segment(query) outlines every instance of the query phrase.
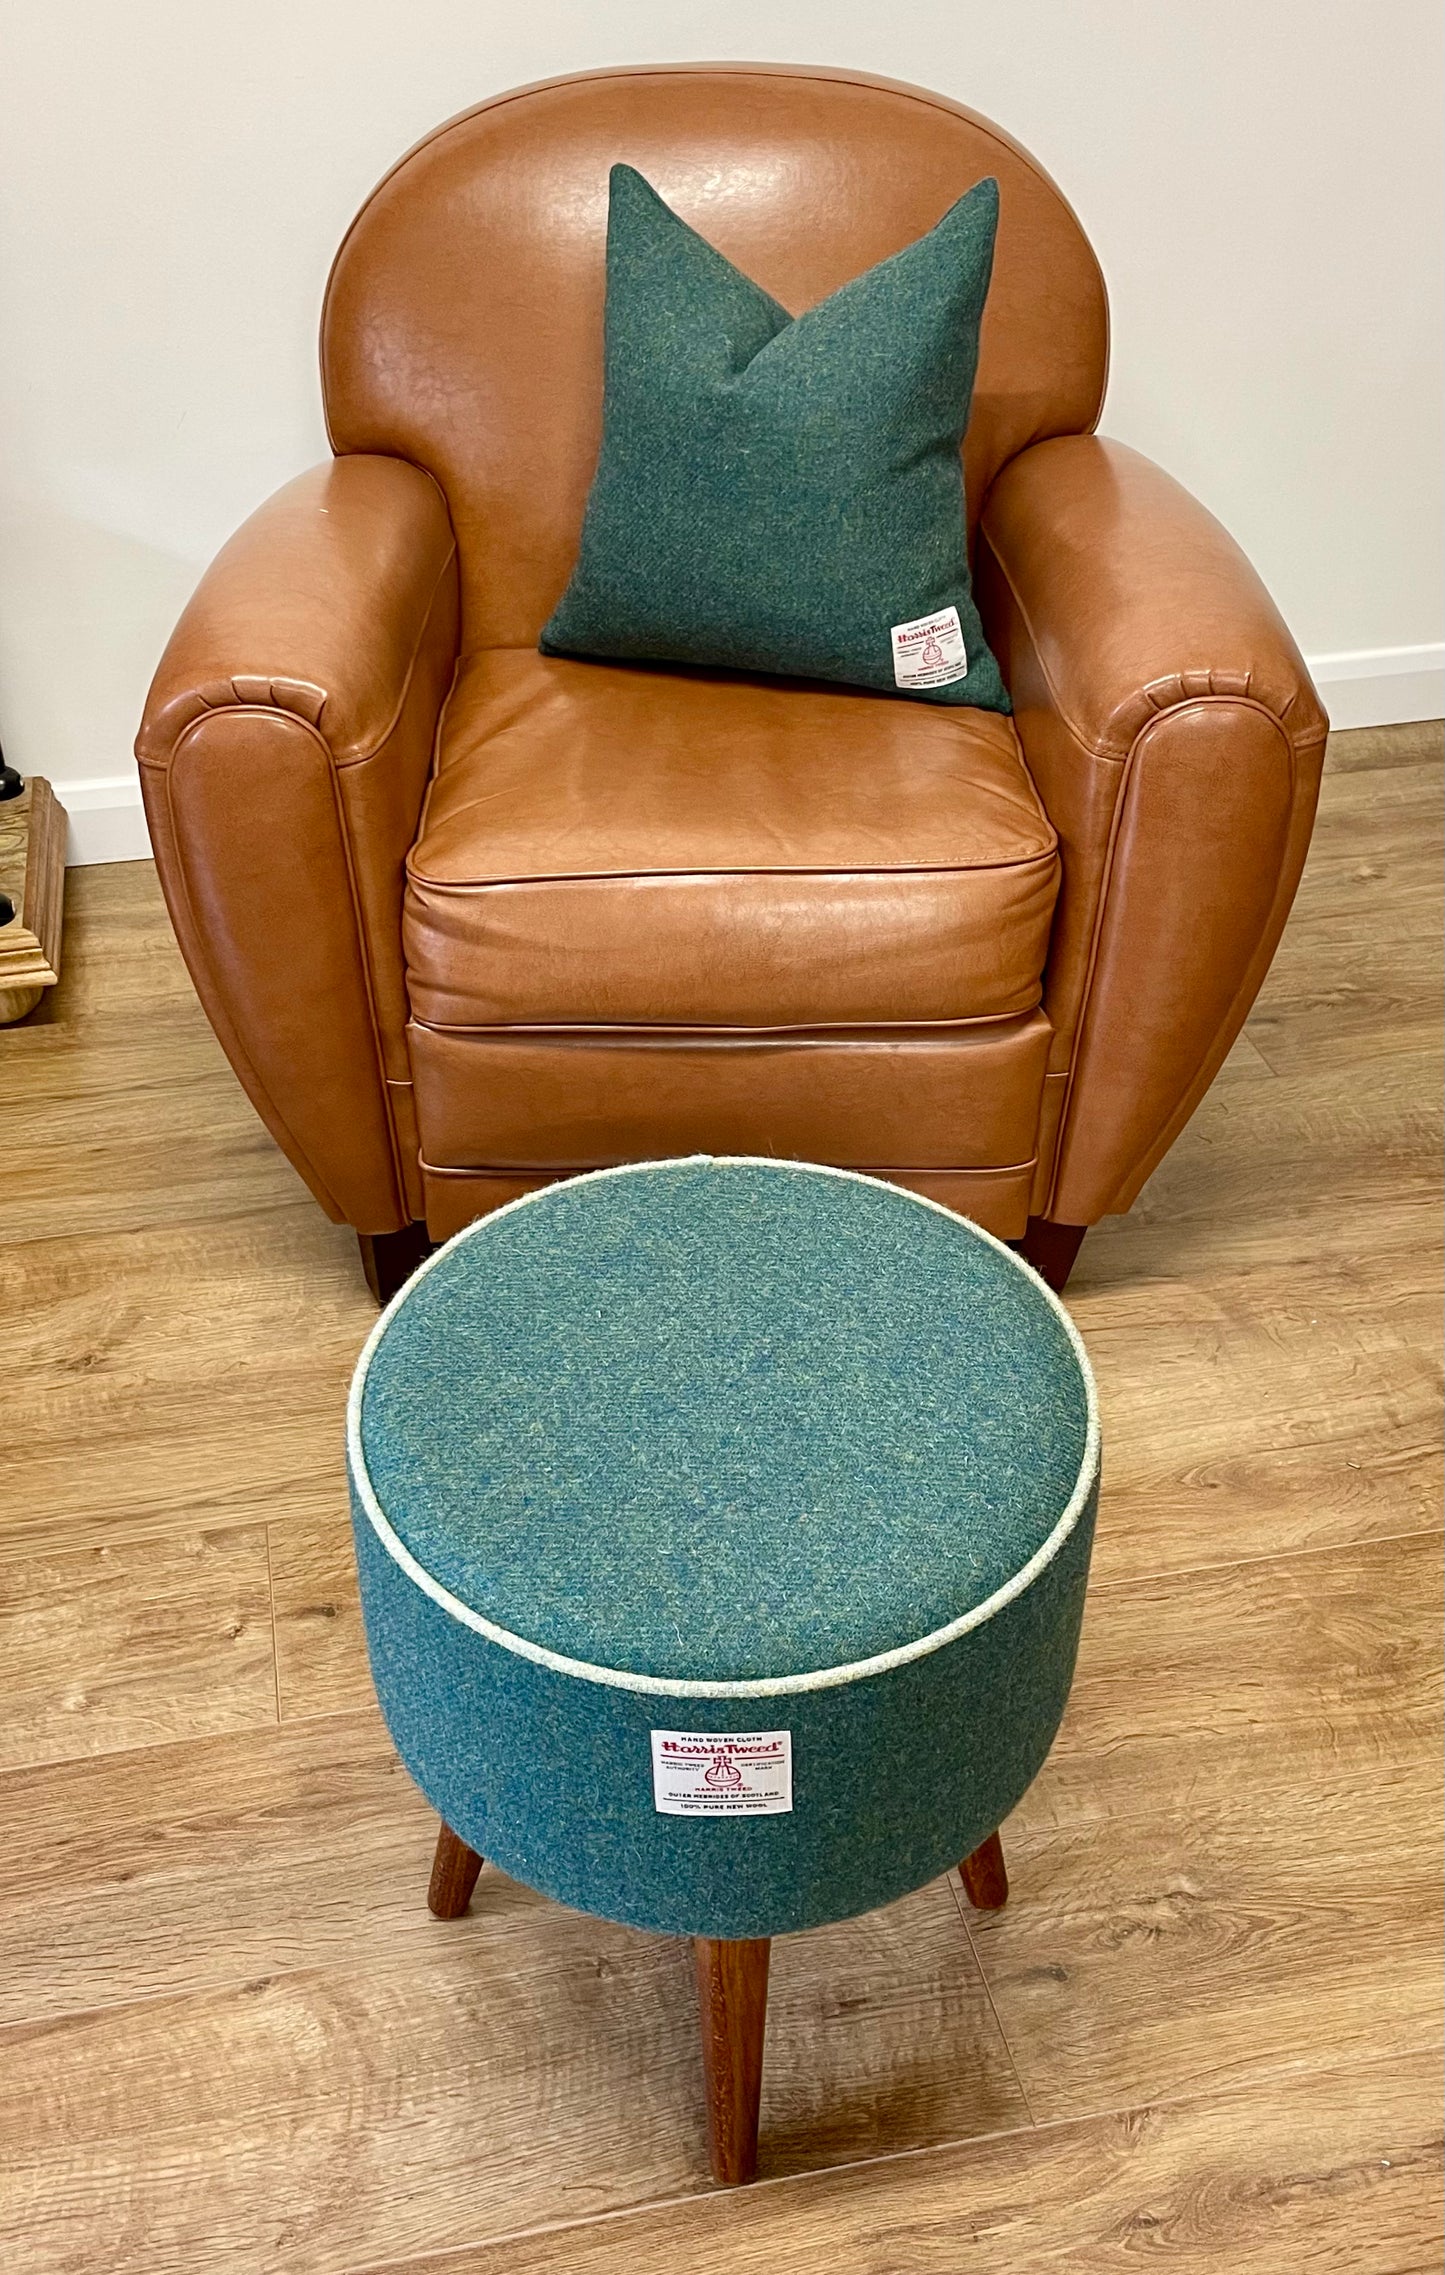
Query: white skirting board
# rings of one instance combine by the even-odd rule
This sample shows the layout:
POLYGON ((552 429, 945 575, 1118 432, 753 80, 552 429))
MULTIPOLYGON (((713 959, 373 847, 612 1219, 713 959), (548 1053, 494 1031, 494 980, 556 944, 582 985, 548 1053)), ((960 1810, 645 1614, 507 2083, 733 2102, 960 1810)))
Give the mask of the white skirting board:
MULTIPOLYGON (((1306 659, 1336 729, 1385 725, 1445 717, 1445 642, 1394 648, 1345 651, 1306 659)), ((69 816, 67 860, 71 866, 150 857, 150 846, 134 767, 129 772, 52 785, 69 816)))
POLYGON ((73 866, 151 858, 151 848, 136 769, 132 767, 129 773, 51 784, 68 817, 66 865, 73 866))
POLYGON ((1445 717, 1445 643, 1428 643, 1406 647, 1346 651, 1305 659, 1335 730, 1400 724, 1445 717))

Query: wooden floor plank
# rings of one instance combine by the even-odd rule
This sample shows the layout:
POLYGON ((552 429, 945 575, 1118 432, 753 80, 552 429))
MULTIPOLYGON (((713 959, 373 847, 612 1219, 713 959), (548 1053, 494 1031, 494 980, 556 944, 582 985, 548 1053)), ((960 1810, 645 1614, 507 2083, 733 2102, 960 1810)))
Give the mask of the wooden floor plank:
POLYGON ((998 2275, 1108 2275, 1157 2264, 1182 2275, 1423 2275, 1438 2268, 1442 2196, 1440 2172, 1440 2062, 1437 2054, 1409 2052, 1363 2068, 1305 2071, 1262 2082, 1244 2093, 1212 2095, 747 2190, 652 2208, 620 2218, 510 2238, 418 2263, 368 2263, 364 2275, 678 2275, 998 2275))
MULTIPOLYGON (((0 1917, 4 1922, 4 1965, 0 1972, 0 2024, 35 2023, 129 2002, 219 1989, 290 1970, 362 1963, 411 1935, 444 1949, 422 1901, 437 1822, 399 1764, 375 1708, 290 1730, 269 1728, 10 1773, 0 1780, 0 1818, 25 1827, 24 1844, 0 1849, 0 1917)), ((493 1881, 478 1899, 479 1916, 492 1907, 493 1881)))
POLYGON ((1330 767, 1316 833, 1294 910, 1247 1026, 1251 1039, 1275 1073, 1304 1072, 1343 1058, 1367 1066, 1402 1050, 1438 1045, 1442 980, 1442 943, 1439 913, 1442 818, 1440 729, 1433 728, 1430 748, 1408 766, 1360 771, 1330 767))
POLYGON ((0 1247, 0 1302, 29 1326, 13 1367, 7 1410, 7 1491, 0 1509, 0 1557, 145 1537, 172 1529, 345 1510, 343 1415, 349 1376, 375 1315, 349 1243, 308 1199, 297 1205, 218 1221, 0 1247))
MULTIPOLYGON (((1423 901, 1418 925, 1382 938, 1382 909, 1369 909, 1312 920, 1302 918, 1282 943, 1268 982, 1249 1020, 1249 1037, 1275 1074, 1308 1073, 1343 1051, 1362 1069, 1402 1053, 1438 1045, 1442 963, 1436 906, 1423 901)), ((1391 914, 1402 914, 1392 901, 1391 914)))
POLYGON ((233 1527, 0 1563, 0 1768, 106 1753, 274 1723, 276 1694, 265 1530, 233 1527))
POLYGON ((259 1122, 240 1120, 233 1078, 219 1071, 193 1083, 124 1092, 107 1099, 102 1110, 92 1098, 42 1101, 6 1109, 2 1126, 8 1161, 4 1235, 8 1243, 79 1235, 129 1234, 149 1225, 197 1224, 297 1203, 305 1190, 259 1122))
POLYGON ((1075 1689, 1051 1760, 1005 1829, 1014 1893, 1005 1913, 970 1916, 970 1930, 1034 2115, 1040 2122, 1248 2079, 1306 2056, 1312 2045, 1364 2059, 1437 2034, 1440 2010, 1440 1544, 1431 1536, 1101 1588, 1091 1597, 1075 1689))
POLYGON ((1350 773, 1392 771, 1432 762, 1438 769, 1445 751, 1445 723, 1438 719, 1334 732, 1329 738, 1326 769, 1330 790, 1324 814, 1327 825, 1332 819, 1339 790, 1336 778, 1350 773))
POLYGON ((1318 838, 1291 918, 1286 956, 1268 973, 1258 1001, 1267 1008, 1298 981, 1303 961, 1301 942, 1314 951, 1326 945, 1331 926, 1340 940, 1364 944, 1382 969, 1406 970, 1424 956, 1426 971, 1438 962, 1438 942, 1432 916, 1439 903, 1442 815, 1439 761, 1403 774, 1356 775, 1331 788, 1331 826, 1318 838))
POLYGON ((1404 1532, 1440 1521, 1440 1086, 1438 1045, 1375 1064, 1367 1082, 1343 1087, 1331 1070, 1215 1089, 1128 1217, 1106 1220, 1086 1239, 1068 1296, 1099 1378, 1106 1442, 1106 1485, 1097 1572, 1118 1577, 1404 1532))
POLYGON ((1246 1032, 1242 1031, 1233 1044, 1215 1078, 1215 1087, 1229 1087, 1239 1082, 1254 1082, 1274 1079, 1273 1072, 1246 1032))
MULTIPOLYGON (((228 1746, 244 1797, 230 1808, 221 1747, 165 1750, 192 1757, 190 1796, 177 1760, 151 1821, 111 1804, 91 1854, 78 1849, 57 1792, 47 1802, 58 1838, 25 1880, 30 1933, 18 2001, 50 2001, 42 1944, 63 1904, 75 1915, 78 1952, 63 1994, 96 2006, 0 2030, 0 2226, 17 2266, 51 2275, 86 2265, 103 2235, 107 2275, 241 2275, 263 2269, 305 2275, 451 2246, 483 2233, 699 2190, 708 2183, 694 1985, 686 1945, 585 1919, 485 1871, 467 1920, 441 1925, 422 1901, 434 1822, 347 1717, 228 1746), (333 1729, 346 1760, 331 1779, 322 1760, 333 1729)), ((876 1915, 776 1945, 762 2129, 763 2170, 812 2169, 889 2149, 1028 2124, 1028 2113, 947 1883, 937 1882, 876 1915)))
POLYGON ((1137 1283, 1101 1272, 1071 1300, 1098 1379, 1107 1466, 1095 1566, 1095 1579, 1129 1577, 1439 1527, 1441 1512, 1439 1273, 1427 1226, 1382 1285, 1376 1258, 1357 1252, 1288 1263, 1241 1264, 1192 1283, 1161 1276, 1147 1301, 1137 1283))
POLYGON ((284 1721, 369 1707, 374 1699, 363 1633, 350 1519, 344 1506, 331 1515, 274 1524, 269 1529, 279 1709, 284 1721))
POLYGON ((1107 1256, 1115 1280, 1137 1283, 1140 1309, 1149 1303, 1151 1270, 1192 1285, 1246 1264, 1298 1264, 1343 1253, 1382 1259, 1377 1283, 1388 1286, 1388 1259, 1421 1241, 1434 1248, 1439 1240, 1440 1043, 1434 1034, 1426 1047, 1408 1049, 1362 1068, 1358 1080, 1342 1081, 1326 1055, 1311 1068, 1271 1083, 1241 1084, 1210 1093, 1127 1217, 1104 1220, 1085 1240, 1069 1291, 1071 1305, 1096 1283, 1107 1256))

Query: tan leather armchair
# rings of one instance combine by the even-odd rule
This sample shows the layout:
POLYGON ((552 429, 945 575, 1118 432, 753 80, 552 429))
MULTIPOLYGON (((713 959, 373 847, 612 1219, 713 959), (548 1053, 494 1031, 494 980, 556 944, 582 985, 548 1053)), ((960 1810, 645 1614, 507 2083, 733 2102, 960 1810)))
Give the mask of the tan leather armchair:
POLYGON ((294 481, 244 525, 204 578, 160 664, 137 745, 155 854, 178 936, 206 1010, 259 1112, 330 1216, 358 1229, 374 1287, 384 1293, 433 1239, 550 1178, 626 1159, 699 1151, 796 1155, 881 1173, 954 1206, 1025 1249, 1061 1285, 1085 1226, 1128 1205, 1196 1106, 1238 1031, 1272 956, 1305 859, 1327 722, 1299 655, 1261 583, 1220 525, 1148 460, 1092 435, 1106 384, 1107 306, 1098 264, 1064 198, 1018 144, 946 98, 849 74, 771 66, 630 69, 554 82, 486 102, 421 143, 372 194, 337 256, 323 314, 321 367, 334 461, 294 481), (637 165, 675 208, 786 305, 800 309, 921 233, 982 174, 1000 180, 1002 219, 965 466, 980 608, 1015 701, 1015 719, 797 684, 542 658, 536 635, 569 575, 598 442, 607 174, 618 158, 637 165))

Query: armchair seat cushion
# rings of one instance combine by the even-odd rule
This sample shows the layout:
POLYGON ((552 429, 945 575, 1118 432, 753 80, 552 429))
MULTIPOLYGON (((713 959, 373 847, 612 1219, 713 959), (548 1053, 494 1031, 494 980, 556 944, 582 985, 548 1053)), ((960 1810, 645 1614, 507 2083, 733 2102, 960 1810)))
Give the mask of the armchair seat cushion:
POLYGON ((489 650, 464 663, 443 720, 435 779, 408 867, 404 930, 411 1015, 429 1026, 644 1025, 764 1028, 901 1025, 1014 1018, 1037 1005, 1059 876, 1057 840, 1025 769, 1011 718, 993 712, 899 704, 883 696, 791 683, 546 658, 530 650, 489 650))

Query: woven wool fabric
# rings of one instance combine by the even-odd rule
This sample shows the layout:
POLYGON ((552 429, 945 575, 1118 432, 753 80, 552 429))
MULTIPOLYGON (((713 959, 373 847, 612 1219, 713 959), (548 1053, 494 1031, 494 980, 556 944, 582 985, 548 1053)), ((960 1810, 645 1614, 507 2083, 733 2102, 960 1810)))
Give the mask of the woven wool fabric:
MULTIPOLYGON (((1009 699, 977 614, 969 580, 960 443, 967 427, 998 215, 997 183, 982 180, 923 237, 795 318, 681 220, 632 167, 612 168, 608 236, 603 440, 572 579, 540 638, 544 653, 663 660, 809 677, 1008 712, 1009 699), (965 676, 899 687, 892 629, 931 622, 956 609, 965 676)), ((946 640, 929 658, 953 671, 960 660, 946 640)))
POLYGON ((404 1761, 453 1829, 509 1872, 579 1908, 669 1932, 769 1935, 870 1909, 957 1861, 1012 1808, 1042 1763, 1068 1694, 1082 1610, 1097 1487, 1097 1439, 1087 1367, 1061 1307, 1007 1249, 948 1212, 864 1177, 791 1164, 702 1159, 600 1173, 546 1189, 458 1235, 401 1294, 374 1334, 352 1390, 349 1449, 364 1616, 378 1695, 404 1761), (651 1784, 650 1731, 738 1732, 788 1729, 794 1755, 792 1810, 720 1820, 658 1814, 651 1784))
POLYGON ((487 1226, 419 1280, 372 1356, 362 1412, 362 1443, 371 1484, 396 1533, 438 1583, 496 1624, 558 1654, 649 1676, 724 1681, 787 1675, 858 1660, 908 1643, 983 1603, 1038 1550, 1068 1502, 1083 1454, 1088 1415, 1067 1331, 1022 1270, 956 1220, 882 1187, 787 1169, 703 1161, 559 1186, 487 1226))

